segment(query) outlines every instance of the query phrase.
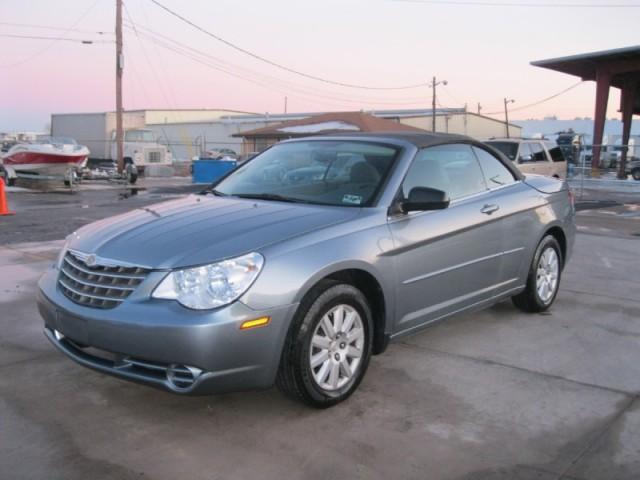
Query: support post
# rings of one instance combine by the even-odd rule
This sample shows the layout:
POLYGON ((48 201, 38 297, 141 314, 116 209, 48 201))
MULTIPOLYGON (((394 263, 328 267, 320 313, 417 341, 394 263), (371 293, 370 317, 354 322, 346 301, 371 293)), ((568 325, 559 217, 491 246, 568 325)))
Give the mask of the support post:
POLYGON ((436 78, 434 75, 432 82, 432 90, 433 88, 432 97, 432 132, 434 132, 435 134, 436 128, 436 88, 437 84, 436 82, 436 78))
POLYGON ((626 179, 627 176, 625 171, 628 153, 628 148, 630 137, 631 126, 633 114, 633 108, 635 104, 635 99, 637 87, 637 79, 631 78, 627 78, 624 82, 621 95, 621 107, 623 127, 621 160, 618 166, 618 171, 617 175, 619 179, 626 179))
POLYGON ((610 72, 600 69, 596 73, 596 100, 594 120, 593 145, 593 152, 591 170, 591 176, 595 177, 599 177, 600 171, 600 165, 601 149, 604 132, 611 76, 610 72))
POLYGON ((122 25, 122 0, 116 0, 116 24, 115 28, 116 40, 116 152, 118 173, 124 172, 123 117, 122 81, 124 64, 122 25))
POLYGON ((509 103, 513 103, 516 101, 513 99, 507 99, 505 96, 504 101, 505 122, 506 132, 506 138, 510 138, 509 124, 508 111, 508 105, 509 103))

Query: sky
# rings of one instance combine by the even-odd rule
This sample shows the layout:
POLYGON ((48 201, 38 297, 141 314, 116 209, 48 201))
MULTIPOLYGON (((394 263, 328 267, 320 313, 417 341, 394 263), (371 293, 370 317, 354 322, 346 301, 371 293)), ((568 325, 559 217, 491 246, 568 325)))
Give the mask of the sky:
MULTIPOLYGON (((539 118, 554 115, 560 118, 593 117, 595 84, 588 81, 549 101, 527 109, 521 107, 570 88, 578 78, 529 65, 534 60, 637 45, 640 8, 615 8, 610 5, 640 5, 640 0, 495 0, 469 5, 483 0, 428 2, 417 0, 157 0, 209 32, 252 53, 290 69, 334 82, 379 88, 414 86, 418 88, 391 90, 352 88, 314 80, 279 68, 238 51, 167 13, 151 0, 125 0, 125 33, 124 108, 216 108, 263 113, 283 113, 286 96, 288 112, 367 110, 399 108, 431 108, 431 90, 428 85, 434 75, 448 84, 438 86, 438 106, 475 109, 480 102, 483 113, 502 118, 503 98, 513 99, 511 119, 539 118), (558 3, 609 5, 605 8, 557 7, 558 3)), ((115 0, 0 0, 0 131, 45 131, 52 113, 106 111, 115 109, 115 49, 114 40, 115 0), (41 40, 11 37, 5 35, 38 36, 63 38, 41 40), (103 42, 86 45, 76 40, 103 42)), ((607 116, 619 118, 619 91, 612 88, 607 116)))

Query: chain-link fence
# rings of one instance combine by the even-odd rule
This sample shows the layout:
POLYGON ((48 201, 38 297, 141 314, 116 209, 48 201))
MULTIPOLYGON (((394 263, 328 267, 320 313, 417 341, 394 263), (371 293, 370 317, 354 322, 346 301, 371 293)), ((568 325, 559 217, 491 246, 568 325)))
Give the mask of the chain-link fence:
POLYGON ((638 194, 640 201, 640 146, 631 143, 627 145, 618 144, 614 145, 573 144, 561 147, 567 162, 567 179, 576 193, 579 200, 586 196, 590 198, 607 196, 605 193, 638 194), (600 147, 600 159, 598 168, 594 169, 593 163, 594 153, 600 147))

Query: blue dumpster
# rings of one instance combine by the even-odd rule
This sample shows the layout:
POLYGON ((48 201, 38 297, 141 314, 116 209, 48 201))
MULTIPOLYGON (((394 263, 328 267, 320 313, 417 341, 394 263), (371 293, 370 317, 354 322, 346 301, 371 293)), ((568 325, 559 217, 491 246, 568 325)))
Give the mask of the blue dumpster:
POLYGON ((223 160, 201 159, 193 162, 192 167, 192 183, 210 183, 219 178, 236 167, 238 161, 232 160, 223 160))

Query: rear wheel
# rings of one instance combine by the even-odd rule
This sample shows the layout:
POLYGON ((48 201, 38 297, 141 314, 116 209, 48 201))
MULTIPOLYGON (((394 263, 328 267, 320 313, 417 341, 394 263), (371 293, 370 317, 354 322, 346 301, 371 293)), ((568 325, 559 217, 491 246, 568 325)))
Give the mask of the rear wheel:
POLYGON ((562 267, 561 249, 556 239, 551 235, 546 235, 539 244, 530 267, 525 290, 512 298, 514 305, 520 309, 527 312, 541 312, 547 310, 552 304, 558 292, 562 267))
POLYGON ((15 178, 10 176, 8 171, 2 166, 0 166, 0 177, 2 177, 6 186, 14 186, 15 184, 15 178))
POLYGON ((640 168, 634 168, 631 172, 631 174, 634 180, 639 181, 640 181, 640 168))
POLYGON ((371 311, 365 296, 356 288, 347 284, 326 283, 313 292, 310 299, 302 303, 294 319, 285 343, 276 383, 280 390, 288 396, 317 408, 326 408, 345 400, 355 391, 366 371, 371 353, 373 327, 371 311))

